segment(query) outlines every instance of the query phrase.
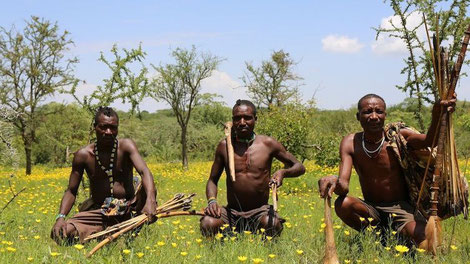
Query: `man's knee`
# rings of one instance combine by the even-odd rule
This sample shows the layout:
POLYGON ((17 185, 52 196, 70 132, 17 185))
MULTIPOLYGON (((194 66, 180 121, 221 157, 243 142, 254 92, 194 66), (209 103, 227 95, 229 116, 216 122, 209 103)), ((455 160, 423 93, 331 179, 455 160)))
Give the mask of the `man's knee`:
POLYGON ((335 201, 334 206, 335 204, 335 211, 338 216, 344 215, 346 213, 351 210, 351 209, 353 205, 353 199, 347 196, 339 196, 335 201))
POLYGON ((219 232, 220 228, 223 226, 224 222, 220 219, 208 216, 204 216, 200 221, 200 227, 201 233, 205 236, 211 236, 219 232))
POLYGON ((272 216, 272 223, 268 223, 270 222, 269 215, 266 215, 260 218, 259 228, 261 228, 265 229, 266 234, 270 236, 276 236, 281 234, 283 227, 281 222, 279 218, 275 216, 272 216))

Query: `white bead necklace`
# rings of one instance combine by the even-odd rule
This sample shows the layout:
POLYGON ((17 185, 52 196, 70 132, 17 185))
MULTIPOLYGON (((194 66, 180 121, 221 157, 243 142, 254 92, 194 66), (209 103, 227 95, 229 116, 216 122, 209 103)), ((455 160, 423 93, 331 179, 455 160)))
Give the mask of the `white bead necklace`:
POLYGON ((362 138, 362 146, 365 153, 369 158, 373 158, 377 157, 380 153, 385 141, 385 137, 383 134, 381 141, 381 142, 377 149, 373 150, 368 150, 365 145, 365 141, 364 134, 365 134, 363 131, 362 138), (375 152, 375 156, 374 154, 375 152))

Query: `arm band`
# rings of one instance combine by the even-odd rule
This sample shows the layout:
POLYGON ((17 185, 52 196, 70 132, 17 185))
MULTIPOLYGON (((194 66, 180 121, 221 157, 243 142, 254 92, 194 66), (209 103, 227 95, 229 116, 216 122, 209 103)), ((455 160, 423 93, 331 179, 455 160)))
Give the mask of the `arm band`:
POLYGON ((208 206, 212 204, 213 203, 217 203, 217 201, 215 197, 210 197, 208 201, 208 206))
POLYGON ((64 218, 65 220, 66 215, 64 214, 59 213, 56 217, 55 219, 56 221, 60 218, 64 218))

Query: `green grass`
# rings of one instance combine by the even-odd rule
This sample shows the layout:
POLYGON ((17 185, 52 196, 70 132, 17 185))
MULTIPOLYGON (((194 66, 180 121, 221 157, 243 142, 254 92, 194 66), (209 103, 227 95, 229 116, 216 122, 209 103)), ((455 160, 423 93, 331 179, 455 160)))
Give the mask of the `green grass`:
MULTIPOLYGON (((97 252, 91 259, 85 259, 85 253, 92 249, 97 242, 91 242, 80 250, 72 246, 58 246, 49 237, 63 192, 67 184, 69 169, 36 168, 30 177, 18 175, 10 179, 11 171, 0 169, 0 207, 4 206, 12 196, 9 185, 9 180, 15 192, 27 187, 7 208, 0 216, 0 263, 119 263, 123 262, 130 263, 239 263, 238 257, 247 257, 246 263, 253 263, 253 259, 260 259, 267 263, 320 263, 324 252, 324 235, 321 227, 324 209, 323 204, 317 193, 317 181, 319 177, 331 173, 335 170, 321 168, 307 163, 307 174, 297 179, 286 179, 280 189, 279 214, 288 220, 281 237, 273 241, 262 241, 260 235, 252 234, 241 234, 232 239, 210 240, 203 238, 199 233, 199 217, 178 217, 163 219, 152 225, 144 227, 138 236, 125 235, 97 252), (54 257, 51 252, 59 253, 54 257), (270 254, 276 255, 271 259, 270 254)), ((469 263, 470 256, 470 228, 467 221, 459 216, 455 223, 455 233, 451 242, 450 236, 454 219, 444 221, 444 244, 438 257, 434 259, 429 255, 417 252, 405 255, 398 254, 394 247, 399 244, 394 235, 390 235, 388 247, 381 246, 373 228, 362 235, 346 226, 333 214, 337 249, 341 263, 424 263, 436 261, 438 263, 469 263), (449 249, 449 243, 455 245, 456 249, 449 249)), ((205 184, 210 168, 210 162, 191 163, 189 172, 182 172, 179 168, 179 164, 151 164, 150 168, 155 177, 158 190, 158 201, 162 202, 169 199, 177 192, 197 193, 193 208, 198 209, 205 207, 205 184)), ((360 195, 356 174, 352 176, 351 193, 356 196, 360 195)), ((225 190, 225 175, 220 182, 219 201, 224 204, 225 190)), ((86 191, 81 191, 78 201, 84 200, 86 191)))

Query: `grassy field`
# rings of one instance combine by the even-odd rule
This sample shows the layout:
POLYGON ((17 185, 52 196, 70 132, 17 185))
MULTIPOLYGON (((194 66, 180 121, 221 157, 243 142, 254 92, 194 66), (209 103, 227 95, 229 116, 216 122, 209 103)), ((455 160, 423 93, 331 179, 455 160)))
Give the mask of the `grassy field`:
MULTIPOLYGON (((26 177, 22 173, 0 169, 0 209, 13 197, 10 188, 16 192, 27 187, 0 215, 0 263, 120 263, 124 261, 130 263, 320 263, 324 252, 323 215, 323 203, 317 193, 317 181, 322 175, 336 173, 336 169, 321 168, 311 163, 306 163, 307 173, 298 179, 286 179, 280 189, 279 212, 287 221, 280 239, 263 241, 259 234, 240 234, 236 236, 211 240, 204 239, 199 233, 199 217, 176 217, 159 220, 155 224, 144 227, 137 237, 129 235, 123 237, 97 252, 90 260, 86 259, 85 255, 97 242, 92 242, 83 246, 58 246, 48 237, 63 193, 67 184, 69 169, 52 169, 35 167, 32 176, 26 177), (13 172, 16 176, 10 177, 13 172)), ((470 227, 467 221, 460 217, 455 221, 451 219, 444 222, 444 245, 438 258, 434 259, 430 256, 412 249, 407 253, 398 252, 396 246, 401 244, 392 233, 385 247, 378 241, 377 230, 371 228, 362 235, 346 226, 333 214, 336 244, 341 263, 424 263, 428 262, 447 263, 470 263, 470 227), (455 222, 455 232, 451 241, 452 228, 455 222)), ((204 192, 210 166, 210 162, 191 163, 189 171, 183 172, 180 168, 180 164, 149 164, 156 181, 159 203, 168 200, 177 192, 197 193, 194 203, 194 209, 203 208, 206 204, 204 192)), ((351 191, 353 195, 360 196, 357 177, 353 176, 351 191)), ((222 204, 225 199, 225 176, 221 179, 219 199, 222 204)), ((77 201, 83 201, 86 197, 87 191, 81 190, 77 201)), ((77 210, 73 207, 71 215, 77 210)))

